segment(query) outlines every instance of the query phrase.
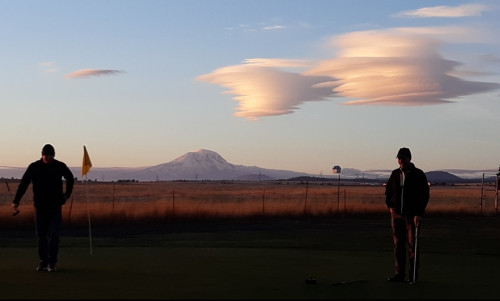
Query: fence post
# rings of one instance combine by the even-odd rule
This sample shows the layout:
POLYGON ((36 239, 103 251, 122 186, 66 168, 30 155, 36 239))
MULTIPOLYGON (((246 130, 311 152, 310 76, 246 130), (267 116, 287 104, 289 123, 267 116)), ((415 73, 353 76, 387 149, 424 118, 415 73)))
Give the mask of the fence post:
POLYGON ((499 169, 499 174, 498 172, 496 176, 495 187, 495 215, 497 215, 498 211, 498 193, 499 185, 500 171, 500 167, 499 169))
POLYGON ((114 219, 114 215, 115 199, 115 183, 113 183, 112 196, 112 219, 114 219))
POLYGON ((343 211, 344 215, 343 215, 345 218, 346 210, 346 191, 344 188, 344 209, 343 211))
POLYGON ((176 191, 172 190, 172 214, 174 217, 175 213, 175 192, 176 191))
POLYGON ((480 213, 482 216, 483 208, 484 192, 484 173, 482 174, 481 191, 480 208, 480 213))
POLYGON ((264 217, 265 213, 265 188, 262 195, 262 214, 264 217))
POLYGON ((306 183, 306 191, 305 196, 304 211, 304 215, 306 212, 307 201, 308 191, 308 180, 306 183))
POLYGON ((340 197, 340 172, 338 175, 337 192, 337 214, 339 214, 340 197))

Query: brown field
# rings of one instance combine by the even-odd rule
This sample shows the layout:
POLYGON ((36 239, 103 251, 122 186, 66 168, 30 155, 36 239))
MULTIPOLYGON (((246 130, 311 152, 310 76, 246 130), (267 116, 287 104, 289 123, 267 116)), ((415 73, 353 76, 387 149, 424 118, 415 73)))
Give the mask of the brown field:
MULTIPOLYGON (((189 218, 199 219, 222 218, 298 216, 342 216, 386 214, 387 210, 385 205, 384 186, 358 185, 337 185, 332 183, 302 182, 233 182, 202 181, 198 182, 134 182, 130 183, 110 182, 76 182, 73 195, 63 208, 64 223, 75 225, 85 225, 90 215, 93 224, 102 225, 143 222, 156 222, 166 220, 189 218)), ((486 186, 483 190, 479 184, 469 185, 441 186, 431 186, 431 197, 427 211, 427 215, 496 215, 495 202, 496 192, 494 186, 486 186), (482 191, 485 197, 481 205, 481 195, 482 191)), ((32 223, 25 222, 33 219, 32 195, 30 187, 21 202, 19 216, 13 217, 10 205, 17 187, 18 182, 10 182, 8 186, 4 183, 0 187, 0 212, 2 224, 14 226, 25 225, 32 228, 32 223)))

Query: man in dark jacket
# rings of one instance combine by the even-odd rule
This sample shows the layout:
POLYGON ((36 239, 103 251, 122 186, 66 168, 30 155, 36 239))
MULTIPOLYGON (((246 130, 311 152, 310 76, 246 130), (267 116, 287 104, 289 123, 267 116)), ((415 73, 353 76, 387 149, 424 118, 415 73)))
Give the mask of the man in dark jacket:
MULTIPOLYGON (((420 226, 421 220, 429 200, 430 193, 429 186, 425 173, 416 167, 411 161, 411 153, 408 148, 404 147, 399 149, 397 157, 400 168, 393 170, 387 183, 385 192, 386 200, 386 204, 390 211, 391 215, 391 224, 393 233, 395 264, 395 275, 387 279, 390 281, 403 282, 405 279, 406 263, 406 246, 408 243, 409 267, 409 282, 416 282, 418 274, 419 254, 415 254, 415 228, 420 226), (417 268, 414 275, 414 262, 415 258, 417 268)), ((416 253, 420 253, 418 249, 416 253)))
POLYGON ((42 150, 42 158, 30 164, 24 174, 18 187, 12 206, 16 211, 19 206, 20 201, 31 182, 32 186, 36 216, 36 230, 38 241, 38 252, 40 260, 40 264, 36 270, 54 272, 56 271, 55 265, 58 259, 59 241, 60 230, 62 222, 62 206, 66 201, 71 196, 74 184, 74 178, 72 173, 65 163, 54 159, 55 155, 54 147, 47 143, 42 150), (66 179, 66 189, 64 193, 63 189, 63 183, 62 178, 66 179))

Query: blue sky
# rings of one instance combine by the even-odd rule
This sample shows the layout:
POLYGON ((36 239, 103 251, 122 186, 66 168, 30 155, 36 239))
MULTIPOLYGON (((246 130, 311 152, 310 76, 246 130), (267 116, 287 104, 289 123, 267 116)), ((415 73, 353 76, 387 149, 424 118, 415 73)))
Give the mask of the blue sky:
POLYGON ((216 151, 230 163, 330 175, 334 165, 364 170, 396 168, 396 150, 405 145, 412 150, 414 163, 426 171, 452 168, 475 169, 497 169, 500 163, 499 115, 500 109, 500 1, 322 1, 318 0, 142 1, 28 1, 0 0, 1 80, 0 101, 2 106, 0 166, 22 167, 39 158, 42 146, 49 142, 56 147, 56 157, 71 166, 81 166, 84 144, 95 167, 131 167, 150 166, 168 162, 186 153, 200 149, 216 151))

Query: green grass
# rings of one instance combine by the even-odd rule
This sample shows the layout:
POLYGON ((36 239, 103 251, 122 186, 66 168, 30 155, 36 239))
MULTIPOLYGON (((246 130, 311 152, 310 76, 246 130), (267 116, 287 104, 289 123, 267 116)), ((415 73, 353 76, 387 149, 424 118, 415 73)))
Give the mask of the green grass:
POLYGON ((389 218, 365 218, 228 220, 210 221, 177 221, 155 227, 132 226, 116 228, 93 228, 93 255, 90 255, 87 229, 65 227, 61 244, 59 272, 54 274, 35 272, 37 258, 33 234, 28 231, 2 231, 0 239, 0 290, 2 299, 413 299, 500 299, 500 294, 497 285, 500 262, 500 220, 496 217, 479 217, 457 218, 429 217, 425 219, 420 240, 422 252, 421 282, 414 285, 387 282, 386 278, 393 273, 392 245, 389 218), (367 281, 334 286, 332 282, 362 279, 367 281), (306 277, 314 277, 318 282, 313 285, 305 284, 306 277))

